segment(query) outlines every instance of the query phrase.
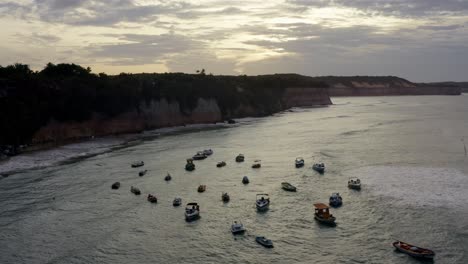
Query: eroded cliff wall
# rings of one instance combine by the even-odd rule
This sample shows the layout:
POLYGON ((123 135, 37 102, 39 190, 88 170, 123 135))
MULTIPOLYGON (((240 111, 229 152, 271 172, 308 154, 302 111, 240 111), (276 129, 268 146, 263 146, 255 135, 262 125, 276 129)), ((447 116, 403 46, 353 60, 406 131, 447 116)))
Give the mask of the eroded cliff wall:
POLYGON ((437 86, 431 86, 413 83, 397 77, 326 77, 322 79, 329 84, 329 92, 330 96, 377 96, 400 95, 459 95, 461 91, 460 87, 437 86))
POLYGON ((277 99, 277 104, 272 108, 268 108, 254 102, 251 104, 242 104, 224 114, 224 116, 218 103, 215 99, 198 98, 195 109, 183 109, 177 101, 169 101, 165 99, 157 100, 151 100, 147 102, 140 102, 139 106, 135 109, 118 115, 113 117, 107 117, 101 114, 94 113, 90 119, 82 122, 58 122, 54 120, 50 120, 46 125, 42 127, 32 136, 32 144, 54 143, 58 143, 70 140, 75 140, 89 138, 95 136, 102 136, 126 133, 136 133, 141 132, 147 129, 154 129, 164 127, 179 126, 187 124, 208 123, 220 122, 227 118, 234 118, 250 116, 263 116, 295 106, 304 106, 327 105, 332 103, 325 88, 286 88, 283 97, 277 99))

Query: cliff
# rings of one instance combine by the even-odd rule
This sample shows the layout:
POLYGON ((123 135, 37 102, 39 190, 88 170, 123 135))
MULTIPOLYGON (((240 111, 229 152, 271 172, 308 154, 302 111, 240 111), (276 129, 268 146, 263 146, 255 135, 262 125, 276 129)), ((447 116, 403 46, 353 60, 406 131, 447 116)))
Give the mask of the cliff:
MULTIPOLYGON (((227 113, 223 115, 218 102, 212 98, 207 99, 199 97, 195 108, 191 110, 186 109, 182 110, 181 105, 176 101, 169 102, 167 99, 142 101, 136 109, 118 115, 113 117, 107 117, 99 113, 93 113, 89 120, 81 121, 59 122, 53 119, 43 126, 32 136, 31 143, 34 144, 55 143, 59 144, 66 141, 90 138, 94 136, 102 136, 126 133, 134 133, 141 132, 147 129, 152 129, 164 127, 179 126, 189 124, 221 122, 227 118, 231 118, 251 116, 261 116, 274 113, 264 107, 254 104, 250 105, 242 104, 227 113)), ((332 103, 325 88, 286 88, 282 97, 278 98, 276 106, 278 111, 297 106, 305 106, 328 105, 332 103)))
POLYGON ((430 85, 413 83, 401 78, 391 76, 385 77, 369 77, 365 76, 343 77, 318 77, 318 80, 325 82, 329 85, 329 96, 377 96, 400 95, 458 95, 462 92, 459 87, 444 85, 430 85))

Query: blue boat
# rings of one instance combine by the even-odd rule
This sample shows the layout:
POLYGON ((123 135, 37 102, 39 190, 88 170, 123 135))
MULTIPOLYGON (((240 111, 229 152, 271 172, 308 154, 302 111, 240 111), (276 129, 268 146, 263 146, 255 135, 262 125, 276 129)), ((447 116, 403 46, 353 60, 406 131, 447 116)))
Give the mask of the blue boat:
POLYGON ((342 198, 339 193, 334 193, 330 196, 329 201, 329 205, 333 207, 338 207, 342 205, 342 198))

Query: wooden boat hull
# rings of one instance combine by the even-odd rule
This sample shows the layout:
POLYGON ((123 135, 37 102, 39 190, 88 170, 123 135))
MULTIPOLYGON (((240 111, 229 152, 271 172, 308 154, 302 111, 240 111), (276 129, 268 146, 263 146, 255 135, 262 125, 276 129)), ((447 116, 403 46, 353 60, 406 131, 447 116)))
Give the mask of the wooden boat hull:
POLYGON ((325 169, 326 168, 318 167, 313 167, 313 171, 314 170, 320 173, 324 173, 325 169))
POLYGON ((316 220, 321 223, 327 225, 331 226, 335 226, 336 224, 335 220, 337 220, 334 217, 326 219, 324 218, 319 217, 316 215, 314 215, 315 220, 316 220))
POLYGON ((396 241, 392 244, 395 248, 395 249, 403 253, 405 253, 413 257, 418 258, 429 259, 433 259, 436 253, 431 250, 423 248, 417 247, 420 251, 421 252, 417 252, 409 248, 405 248, 403 245, 403 244, 409 246, 410 247, 415 247, 414 245, 406 244, 408 243, 401 242, 402 244, 401 243, 400 245, 400 241, 396 241))

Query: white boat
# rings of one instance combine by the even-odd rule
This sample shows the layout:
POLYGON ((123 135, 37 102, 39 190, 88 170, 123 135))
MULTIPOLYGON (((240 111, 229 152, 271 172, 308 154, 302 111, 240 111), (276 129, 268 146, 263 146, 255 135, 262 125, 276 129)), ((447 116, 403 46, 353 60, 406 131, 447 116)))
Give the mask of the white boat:
POLYGON ((180 206, 182 202, 182 199, 178 197, 176 197, 173 201, 173 206, 180 206))
POLYGON ((142 161, 136 161, 132 163, 131 166, 133 168, 144 166, 144 162, 142 161))
POLYGON ((242 223, 240 222, 234 221, 231 226, 231 230, 232 234, 241 234, 245 232, 246 230, 242 223))
POLYGON ((185 219, 188 221, 190 221, 198 219, 200 216, 199 205, 196 203, 189 203, 186 205, 185 212, 185 219))
POLYGON ((298 168, 303 167, 305 163, 304 164, 304 159, 302 157, 298 157, 297 159, 296 157, 295 164, 296 168, 298 168))
POLYGON ((267 194, 257 194, 256 197, 256 207, 258 211, 264 211, 268 209, 269 207, 270 202, 269 195, 267 194))
POLYGON ((193 157, 192 156, 193 160, 199 160, 206 159, 207 157, 204 153, 203 151, 198 151, 193 157))
POLYGON ((206 150, 203 150, 203 154, 206 156, 209 156, 213 154, 213 151, 210 149, 206 150))
POLYGON ((348 187, 352 189, 359 190, 361 189, 361 182, 359 178, 350 178, 348 181, 348 187))

